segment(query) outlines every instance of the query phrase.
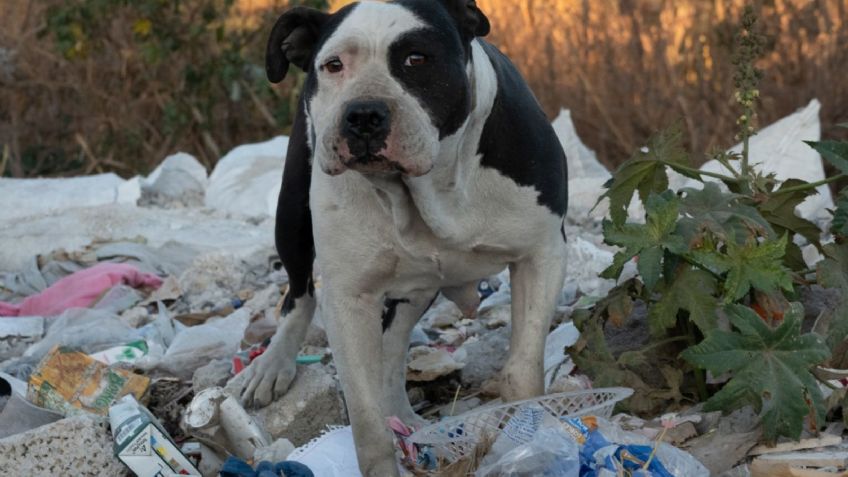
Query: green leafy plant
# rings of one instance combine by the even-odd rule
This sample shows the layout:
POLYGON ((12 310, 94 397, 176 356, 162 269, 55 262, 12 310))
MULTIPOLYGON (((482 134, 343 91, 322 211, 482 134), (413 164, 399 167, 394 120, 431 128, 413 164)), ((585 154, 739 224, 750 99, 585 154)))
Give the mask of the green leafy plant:
POLYGON ((802 308, 795 303, 787 311, 781 323, 775 327, 769 325, 750 308, 738 304, 726 307, 730 321, 736 331, 715 330, 704 342, 685 351, 683 355, 687 360, 718 375, 732 371, 732 377, 724 387, 707 401, 705 411, 732 409, 749 404, 762 413, 765 439, 773 441, 780 435, 798 439, 800 435, 804 417, 813 412, 817 422, 824 422, 823 398, 817 382, 810 369, 830 356, 821 338, 813 334, 801 334, 802 308))
MULTIPOLYGON (((720 173, 691 168, 679 125, 661 132, 616 171, 599 200, 609 199, 609 219, 602 224, 605 243, 621 248, 601 277, 625 281, 597 304, 592 312, 581 311, 574 320, 588 336, 574 351, 575 361, 602 382, 618 379, 637 389, 636 411, 654 409, 661 400, 706 400, 708 409, 730 410, 750 404, 761 413, 766 440, 773 442, 778 436, 799 437, 805 416, 813 429, 823 422, 826 407, 813 372, 838 350, 848 357, 848 300, 815 330, 827 337, 826 341, 814 334, 801 335, 802 307, 794 302, 798 287, 818 280, 823 286, 838 288, 848 297, 848 245, 821 245, 820 239, 827 231, 795 214, 796 207, 816 192, 816 187, 844 178, 843 174, 814 183, 793 179, 781 182, 749 162, 750 139, 756 132, 757 85, 762 75, 754 66, 765 40, 758 32, 752 9, 745 9, 737 38, 736 71, 737 99, 742 112, 738 122, 741 153, 716 153, 713 158, 725 169, 720 173), (621 324, 639 301, 647 306, 647 324, 652 340, 647 347, 614 357, 602 343, 606 327, 621 324), (804 260, 798 243, 806 242, 827 255, 816 276, 804 260), (671 170, 702 186, 669 190, 671 170), (644 208, 644 222, 628 221, 628 211, 635 196, 644 208), (730 372, 729 381, 709 384, 705 371, 716 377, 730 372), (657 374, 663 375, 663 392, 652 391, 649 382, 657 383, 657 374), (655 364, 654 372, 645 371, 647 362, 655 364), (667 372, 668 368, 679 370, 676 376, 667 372), (630 265, 635 260, 635 274, 630 265)), ((844 174, 848 172, 848 144, 828 141, 809 144, 844 174)), ((848 190, 839 193, 831 232, 841 243, 848 235, 848 190)))

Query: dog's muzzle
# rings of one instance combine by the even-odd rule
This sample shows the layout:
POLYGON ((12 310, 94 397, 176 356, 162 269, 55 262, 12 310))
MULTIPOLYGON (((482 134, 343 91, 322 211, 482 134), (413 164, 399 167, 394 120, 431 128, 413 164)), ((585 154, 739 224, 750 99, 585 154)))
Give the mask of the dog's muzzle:
POLYGON ((391 113, 387 102, 376 100, 362 100, 349 103, 343 116, 341 132, 343 137, 347 144, 350 155, 343 163, 350 168, 362 171, 388 171, 397 169, 386 156, 387 142, 391 129, 391 113))

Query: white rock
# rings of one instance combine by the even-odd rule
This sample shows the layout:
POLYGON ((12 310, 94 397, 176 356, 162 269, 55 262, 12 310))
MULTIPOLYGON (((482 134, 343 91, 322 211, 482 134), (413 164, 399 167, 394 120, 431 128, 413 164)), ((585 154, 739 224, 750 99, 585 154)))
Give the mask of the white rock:
POLYGON ((266 142, 239 146, 228 153, 219 161, 210 177, 205 200, 206 206, 232 213, 255 217, 275 217, 283 170, 288 143, 288 137, 280 136, 266 142))
MULTIPOLYGON (((821 137, 821 128, 819 116, 821 105, 817 99, 813 99, 806 107, 764 128, 750 140, 750 164, 762 166, 761 170, 768 173, 774 173, 779 180, 795 178, 810 182, 820 181, 825 178, 824 169, 820 155, 802 141, 818 141, 821 137)), ((833 201, 828 185, 818 187, 818 194, 809 198, 797 208, 797 214, 812 221, 828 220, 830 216, 826 209, 833 208, 833 201)), ((729 174, 721 164, 714 160, 702 165, 702 170, 724 174, 729 174)), ((686 186, 701 189, 700 183, 689 179, 686 186)), ((741 152, 743 146, 739 143, 730 151, 741 152)))
POLYGON ((188 194, 204 194, 208 181, 207 172, 204 166, 192 155, 185 153, 178 153, 167 157, 147 178, 141 180, 142 190, 171 198, 176 198, 188 194))
POLYGON ((16 179, 0 178, 0 195, 4 204, 0 209, 0 229, 23 218, 78 208, 112 204, 128 204, 135 205, 141 194, 139 179, 125 180, 112 173, 89 176, 60 179, 16 179))

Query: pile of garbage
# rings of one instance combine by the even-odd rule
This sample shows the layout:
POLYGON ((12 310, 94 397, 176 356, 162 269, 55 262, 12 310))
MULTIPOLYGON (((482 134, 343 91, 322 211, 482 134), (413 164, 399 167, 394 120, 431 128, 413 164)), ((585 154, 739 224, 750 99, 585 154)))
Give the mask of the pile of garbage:
MULTIPOLYGON (((273 221, 288 138, 279 137, 265 143, 242 146, 224 156, 210 176, 198 161, 185 153, 169 156, 150 176, 124 180, 111 174, 67 179, 0 180, 0 193, 6 206, 0 210, 0 468, 10 475, 64 474, 89 475, 359 476, 351 432, 331 353, 318 311, 299 355, 297 377, 286 394, 263 409, 247 409, 237 400, 245 368, 266 348, 278 324, 288 279, 273 249, 273 221)), ((465 455, 450 454, 440 445, 416 441, 416 430, 395 418, 389 423, 396 436, 398 462, 408 475, 473 475, 654 476, 841 475, 848 466, 848 444, 842 443, 843 428, 834 427, 821 436, 771 448, 758 447, 761 431, 751 409, 726 416, 692 410, 651 420, 597 411, 588 414, 545 408, 539 400, 519 405, 465 455)), ((468 311, 441 295, 414 329, 407 367, 408 394, 416 412, 433 423, 444 423, 499 406, 498 374, 506 359, 511 327, 510 274, 506 271, 479 282, 480 307, 468 311)), ((569 156, 571 206, 566 224, 569 270, 545 349, 545 384, 548 397, 598 391, 566 354, 581 336, 569 319, 575 309, 589 306, 616 285, 598 276, 612 261, 614 250, 603 244, 600 223, 604 206, 591 210, 608 172, 578 139, 567 110, 553 123, 569 156)), ((816 101, 791 124, 810 122, 816 101)))

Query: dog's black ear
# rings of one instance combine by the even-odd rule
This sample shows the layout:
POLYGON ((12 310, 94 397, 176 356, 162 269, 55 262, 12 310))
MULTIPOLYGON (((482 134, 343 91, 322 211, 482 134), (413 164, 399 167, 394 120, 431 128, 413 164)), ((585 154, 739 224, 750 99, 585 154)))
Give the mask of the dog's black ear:
POLYGON ((470 40, 476 37, 482 37, 488 35, 490 31, 490 22, 484 13, 478 8, 475 0, 440 0, 455 20, 465 39, 470 40))
POLYGON ((313 50, 320 37, 321 28, 330 16, 329 14, 307 7, 298 6, 290 9, 279 18, 274 26, 269 38, 266 53, 266 71, 268 79, 273 83, 278 83, 284 79, 291 63, 305 71, 309 68, 308 63, 312 56, 313 50))

